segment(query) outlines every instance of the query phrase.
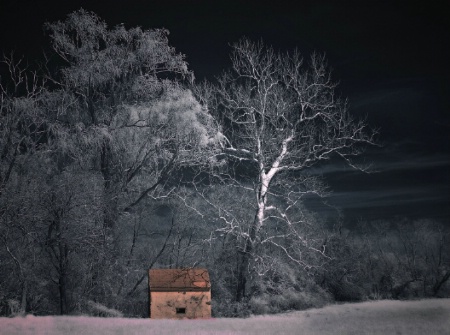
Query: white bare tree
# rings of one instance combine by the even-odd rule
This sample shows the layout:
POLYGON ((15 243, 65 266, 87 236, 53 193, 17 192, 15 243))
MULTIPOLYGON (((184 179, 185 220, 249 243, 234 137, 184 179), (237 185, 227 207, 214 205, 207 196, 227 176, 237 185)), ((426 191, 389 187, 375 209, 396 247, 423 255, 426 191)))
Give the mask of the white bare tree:
MULTIPOLYGON (((261 250, 269 247, 277 249, 291 261, 305 268, 313 266, 306 256, 306 250, 325 256, 326 241, 309 240, 299 227, 308 225, 308 220, 301 208, 302 197, 311 193, 321 196, 325 194, 326 189, 320 181, 306 172, 309 167, 337 155, 356 168, 351 158, 361 154, 364 145, 373 143, 375 131, 366 131, 366 122, 354 120, 347 110, 346 102, 338 98, 335 93, 336 84, 332 81, 323 56, 312 54, 309 64, 304 62, 298 51, 291 53, 277 53, 272 48, 264 46, 262 42, 254 43, 244 38, 232 46, 232 69, 219 78, 216 85, 204 84, 199 94, 223 129, 223 151, 233 171, 222 176, 228 185, 234 185, 253 193, 249 206, 254 212, 254 217, 239 234, 241 241, 241 257, 236 296, 237 301, 244 297, 248 279, 261 255, 261 250)), ((227 212, 221 207, 222 218, 230 231, 236 232, 232 211, 227 212)))

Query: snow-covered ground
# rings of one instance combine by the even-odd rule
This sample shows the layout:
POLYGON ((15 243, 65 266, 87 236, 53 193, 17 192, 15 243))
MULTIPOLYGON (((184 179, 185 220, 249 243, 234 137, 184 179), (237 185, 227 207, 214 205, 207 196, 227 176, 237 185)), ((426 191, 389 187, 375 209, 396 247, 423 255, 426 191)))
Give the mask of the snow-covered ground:
POLYGON ((276 315, 256 316, 245 319, 231 319, 223 318, 204 320, 161 320, 117 318, 69 317, 50 316, 42 317, 36 317, 32 316, 12 318, 0 318, 0 335, 23 335, 86 334, 115 334, 133 335, 142 334, 253 334, 358 334, 450 334, 450 299, 431 299, 418 301, 380 301, 349 304, 332 305, 324 308, 276 315))

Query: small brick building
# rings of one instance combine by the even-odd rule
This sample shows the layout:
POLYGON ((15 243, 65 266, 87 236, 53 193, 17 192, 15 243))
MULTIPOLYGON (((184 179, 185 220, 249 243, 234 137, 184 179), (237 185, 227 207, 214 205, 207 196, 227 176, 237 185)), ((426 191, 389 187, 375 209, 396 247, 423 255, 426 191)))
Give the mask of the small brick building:
POLYGON ((189 268, 187 269, 149 269, 149 276, 150 306, 150 317, 155 319, 170 318, 168 319, 199 318, 211 318, 211 288, 209 275, 207 269, 197 268, 189 268))

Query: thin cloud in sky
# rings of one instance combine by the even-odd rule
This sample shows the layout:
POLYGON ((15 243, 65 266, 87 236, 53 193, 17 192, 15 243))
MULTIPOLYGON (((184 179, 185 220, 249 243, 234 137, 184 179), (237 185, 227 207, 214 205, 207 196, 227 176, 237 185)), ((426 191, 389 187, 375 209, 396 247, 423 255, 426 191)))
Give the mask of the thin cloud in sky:
MULTIPOLYGON (((309 173, 321 176, 330 184, 331 194, 326 200, 329 204, 341 209, 350 217, 361 216, 366 216, 372 219, 387 218, 393 215, 405 216, 442 218, 449 214, 450 203, 449 199, 450 189, 448 181, 450 168, 450 155, 441 152, 433 153, 423 153, 405 150, 406 147, 415 146, 415 142, 405 141, 387 147, 374 149, 366 156, 366 162, 372 161, 371 173, 364 173, 350 167, 339 161, 330 161, 325 164, 310 169, 309 173)), ((315 209, 326 214, 334 215, 329 211, 331 210, 317 203, 315 209)))
MULTIPOLYGON (((408 153, 405 149, 399 147, 415 143, 410 141, 408 143, 388 145, 390 147, 382 147, 370 150, 363 157, 356 160, 357 165, 368 166, 367 173, 382 173, 406 170, 412 170, 440 168, 450 167, 450 155, 443 153, 428 153, 414 152, 408 153)), ((362 173, 341 161, 331 161, 331 160, 319 165, 314 166, 307 170, 307 173, 313 175, 323 175, 339 173, 362 173)))
POLYGON ((389 161, 387 160, 379 160, 374 163, 374 169, 379 172, 383 172, 405 170, 428 169, 432 168, 436 168, 448 166, 450 169, 450 157, 447 155, 438 153, 440 154, 430 154, 426 156, 410 155, 400 155, 394 160, 389 161))
MULTIPOLYGON (((436 193, 436 187, 416 187, 412 186, 410 187, 385 189, 377 190, 334 192, 330 195, 330 201, 344 208, 361 208, 378 207, 420 204, 426 202, 430 202, 443 201, 442 196, 436 193)), ((443 187, 441 187, 439 191, 443 191, 443 187)))

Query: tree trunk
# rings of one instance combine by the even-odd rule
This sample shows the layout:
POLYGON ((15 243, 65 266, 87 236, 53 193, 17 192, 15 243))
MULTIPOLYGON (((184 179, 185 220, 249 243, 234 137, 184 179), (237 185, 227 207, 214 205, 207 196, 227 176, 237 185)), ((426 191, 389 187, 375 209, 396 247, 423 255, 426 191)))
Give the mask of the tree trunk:
POLYGON ((268 188, 272 177, 274 173, 271 172, 272 176, 267 176, 262 169, 260 176, 260 187, 258 191, 258 205, 252 225, 250 229, 250 233, 246 240, 244 250, 240 254, 238 268, 238 279, 236 295, 236 301, 240 301, 245 298, 247 293, 246 290, 250 273, 249 267, 252 253, 253 253, 258 237, 258 233, 262 226, 264 221, 267 197, 266 197, 268 188))
POLYGON ((445 284, 450 278, 450 271, 449 271, 444 274, 444 276, 438 281, 437 281, 433 287, 433 296, 437 296, 437 295, 443 284, 445 284))
POLYGON ((101 172, 104 182, 104 194, 105 198, 104 217, 104 229, 112 229, 114 225, 117 218, 117 198, 114 193, 113 180, 110 161, 111 157, 111 149, 109 143, 103 143, 102 145, 100 159, 100 168, 101 172))
POLYGON ((259 209, 251 228, 250 232, 250 236, 246 239, 245 246, 243 251, 239 251, 238 264, 238 278, 236 294, 236 301, 240 302, 245 298, 247 293, 246 290, 247 285, 250 274, 250 270, 249 266, 254 247, 254 241, 256 240, 258 221, 259 209))
POLYGON ((59 290, 60 310, 60 315, 64 315, 68 313, 67 302, 67 261, 68 251, 67 246, 64 242, 60 242, 59 247, 60 258, 59 259, 59 271, 58 286, 59 290))
POLYGON ((239 252, 238 261, 238 278, 236 294, 236 301, 240 302, 246 295, 246 290, 247 278, 249 274, 248 272, 251 250, 252 252, 252 244, 250 240, 251 239, 247 239, 246 244, 244 250, 239 252))
POLYGON ((20 313, 21 315, 25 315, 26 313, 27 302, 28 284, 26 279, 23 279, 22 290, 21 304, 20 309, 20 313))

